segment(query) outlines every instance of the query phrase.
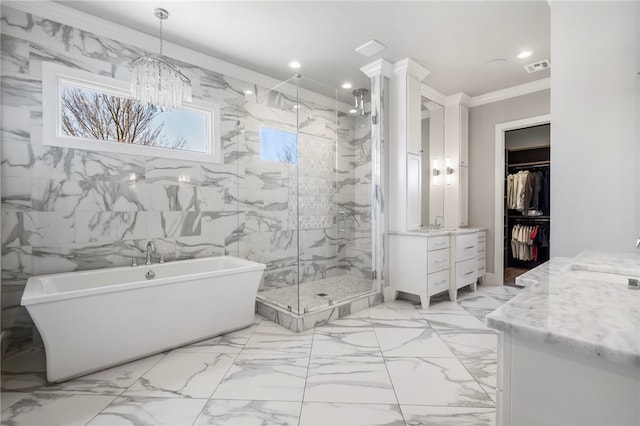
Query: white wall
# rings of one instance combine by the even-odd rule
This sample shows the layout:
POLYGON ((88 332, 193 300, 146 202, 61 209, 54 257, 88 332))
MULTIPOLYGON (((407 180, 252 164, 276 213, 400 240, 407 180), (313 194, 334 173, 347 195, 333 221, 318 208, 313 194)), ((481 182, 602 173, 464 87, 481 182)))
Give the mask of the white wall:
POLYGON ((551 161, 552 184, 551 189, 551 256, 573 256, 585 249, 631 250, 638 234, 638 158, 638 57, 640 46, 638 38, 638 2, 551 2, 551 50, 552 54, 551 87, 551 161))
MULTIPOLYGON (((549 114, 550 108, 550 90, 545 90, 501 101, 470 108, 469 117, 469 222, 470 226, 487 228, 487 272, 494 272, 494 227, 495 215, 501 212, 495 212, 494 202, 495 198, 495 128, 496 124, 549 114)), ((500 228, 498 232, 503 233, 500 228)))

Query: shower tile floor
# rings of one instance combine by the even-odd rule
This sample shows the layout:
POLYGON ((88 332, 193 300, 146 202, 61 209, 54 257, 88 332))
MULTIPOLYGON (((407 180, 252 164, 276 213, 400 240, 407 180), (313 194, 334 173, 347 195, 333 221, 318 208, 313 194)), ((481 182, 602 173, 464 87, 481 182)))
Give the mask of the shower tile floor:
POLYGON ((497 334, 484 326, 484 318, 493 309, 513 297, 520 290, 512 287, 483 287, 475 293, 461 290, 456 304, 445 297, 436 297, 428 311, 406 301, 387 302, 297 335, 257 315, 253 325, 245 329, 58 384, 46 384, 43 349, 26 347, 2 361, 2 424, 13 425, 328 425, 495 425, 496 362, 497 334))
POLYGON ((295 313, 299 298, 300 304, 299 313, 303 313, 305 308, 310 312, 329 306, 330 302, 336 304, 350 299, 356 296, 372 292, 373 285, 371 280, 367 280, 363 278, 347 275, 343 275, 299 284, 299 295, 298 297, 298 287, 296 285, 260 291, 258 294, 258 298, 266 302, 280 307, 286 309, 290 306, 295 313))

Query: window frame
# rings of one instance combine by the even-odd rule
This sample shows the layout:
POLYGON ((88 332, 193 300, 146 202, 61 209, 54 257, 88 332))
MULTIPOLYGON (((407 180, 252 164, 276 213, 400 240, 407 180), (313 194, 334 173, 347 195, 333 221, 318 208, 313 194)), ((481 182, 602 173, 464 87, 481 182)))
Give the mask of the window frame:
POLYGON ((42 141, 44 145, 94 151, 98 151, 131 155, 141 155, 151 157, 158 157, 219 164, 223 162, 222 147, 220 137, 220 106, 216 104, 203 102, 199 100, 183 105, 180 110, 197 112, 205 115, 207 124, 207 152, 190 151, 170 148, 121 143, 110 141, 81 138, 65 135, 62 131, 61 106, 62 86, 69 86, 101 92, 111 95, 130 99, 129 82, 84 71, 70 68, 43 61, 42 70, 43 134, 42 141))

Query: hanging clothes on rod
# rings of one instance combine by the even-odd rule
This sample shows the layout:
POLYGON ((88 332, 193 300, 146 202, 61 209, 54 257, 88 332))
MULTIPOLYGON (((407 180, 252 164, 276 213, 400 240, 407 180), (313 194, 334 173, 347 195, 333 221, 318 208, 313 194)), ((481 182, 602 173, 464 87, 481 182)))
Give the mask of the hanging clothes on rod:
POLYGON ((511 230, 511 251, 513 258, 523 261, 532 261, 536 262, 542 260, 540 256, 541 249, 546 249, 549 245, 547 224, 533 225, 515 224, 511 230))
POLYGON ((533 216, 542 215, 549 210, 549 184, 549 169, 544 170, 521 170, 515 173, 511 173, 507 175, 507 187, 506 191, 507 199, 507 208, 521 212, 526 216, 533 216))

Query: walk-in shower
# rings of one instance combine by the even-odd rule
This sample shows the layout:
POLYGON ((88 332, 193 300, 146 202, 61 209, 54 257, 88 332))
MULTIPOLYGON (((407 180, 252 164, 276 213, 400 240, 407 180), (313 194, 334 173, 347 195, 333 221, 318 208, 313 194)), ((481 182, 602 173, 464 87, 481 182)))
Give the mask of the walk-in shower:
POLYGON ((239 181, 238 190, 239 230, 239 256, 267 264, 257 301, 284 312, 301 315, 340 305, 361 296, 375 293, 375 267, 372 263, 372 201, 370 115, 348 114, 349 105, 340 105, 337 100, 337 91, 305 77, 297 75, 266 91, 245 97, 238 147, 239 181))

